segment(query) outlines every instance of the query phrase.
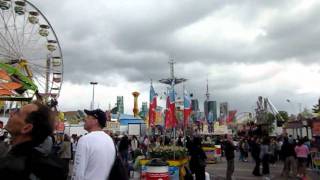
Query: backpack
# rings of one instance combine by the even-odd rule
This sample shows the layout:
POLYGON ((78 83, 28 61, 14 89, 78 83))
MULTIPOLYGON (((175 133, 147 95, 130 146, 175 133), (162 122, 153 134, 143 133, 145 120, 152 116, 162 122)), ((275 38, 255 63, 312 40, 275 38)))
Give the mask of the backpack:
POLYGON ((115 160, 112 167, 109 175, 108 180, 129 180, 128 171, 127 167, 125 167, 125 163, 126 164, 118 153, 117 148, 115 148, 116 153, 115 160))

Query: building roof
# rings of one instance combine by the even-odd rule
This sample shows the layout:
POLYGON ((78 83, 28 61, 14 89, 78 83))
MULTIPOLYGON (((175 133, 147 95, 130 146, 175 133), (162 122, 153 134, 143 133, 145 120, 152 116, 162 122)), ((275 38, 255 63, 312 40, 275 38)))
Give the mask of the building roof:
MULTIPOLYGON (((143 119, 142 121, 142 119, 138 117, 134 117, 133 115, 124 114, 120 114, 119 120, 121 125, 127 125, 131 123, 134 123, 141 124, 145 123, 143 119)), ((118 117, 118 115, 117 114, 113 114, 111 115, 113 119, 117 119, 118 117)))

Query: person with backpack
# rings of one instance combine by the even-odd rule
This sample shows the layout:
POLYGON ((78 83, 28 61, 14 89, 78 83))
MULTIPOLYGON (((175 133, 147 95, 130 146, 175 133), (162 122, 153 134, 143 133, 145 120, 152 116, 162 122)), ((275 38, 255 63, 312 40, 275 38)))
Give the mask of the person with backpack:
POLYGON ((74 163, 74 168, 72 178, 74 180, 85 180, 89 179, 96 180, 105 180, 108 178, 111 171, 114 165, 116 157, 116 150, 112 138, 106 133, 102 131, 102 128, 105 127, 106 121, 106 117, 105 112, 99 109, 94 110, 83 110, 86 114, 84 127, 89 133, 79 139, 76 152, 74 163))

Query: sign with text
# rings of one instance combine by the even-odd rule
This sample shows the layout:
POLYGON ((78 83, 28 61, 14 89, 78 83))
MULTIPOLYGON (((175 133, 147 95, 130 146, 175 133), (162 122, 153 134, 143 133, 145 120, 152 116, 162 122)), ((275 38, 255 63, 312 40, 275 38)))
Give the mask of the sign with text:
POLYGON ((107 124, 106 129, 110 131, 113 131, 114 133, 120 131, 120 123, 119 122, 107 121, 107 124))
POLYGON ((141 130, 141 124, 130 124, 129 122, 128 127, 128 135, 133 135, 140 136, 141 130))

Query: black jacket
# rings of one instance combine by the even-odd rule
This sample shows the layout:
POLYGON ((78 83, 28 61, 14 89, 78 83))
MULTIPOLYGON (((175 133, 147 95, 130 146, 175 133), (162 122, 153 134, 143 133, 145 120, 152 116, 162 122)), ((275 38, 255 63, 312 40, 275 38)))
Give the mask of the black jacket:
POLYGON ((236 148, 233 144, 228 141, 225 141, 224 146, 225 155, 227 160, 231 160, 234 159, 235 156, 234 152, 236 148))
POLYGON ((206 160, 207 158, 205 153, 201 147, 197 146, 193 146, 191 149, 190 154, 191 158, 189 164, 191 171, 194 172, 198 169, 200 168, 204 168, 206 165, 206 160))
POLYGON ((48 180, 58 179, 64 180, 67 176, 66 172, 66 168, 61 160, 55 157, 45 156, 35 149, 33 145, 29 140, 29 142, 25 142, 14 146, 4 158, 0 158, 0 179, 9 180, 29 180, 33 179, 48 180))
POLYGON ((256 143, 257 142, 252 142, 251 147, 251 153, 254 160, 259 160, 260 150, 260 144, 256 143))
POLYGON ((284 159, 284 161, 286 157, 290 157, 291 156, 295 157, 296 156, 295 149, 295 145, 291 143, 287 142, 284 142, 281 148, 281 154, 284 159))

